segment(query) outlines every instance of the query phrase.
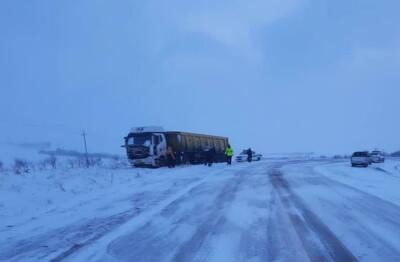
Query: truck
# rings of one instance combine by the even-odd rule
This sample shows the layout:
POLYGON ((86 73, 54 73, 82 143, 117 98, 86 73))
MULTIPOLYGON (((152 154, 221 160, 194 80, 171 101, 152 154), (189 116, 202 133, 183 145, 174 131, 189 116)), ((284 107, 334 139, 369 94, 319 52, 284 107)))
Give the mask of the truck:
POLYGON ((198 164, 205 163, 206 159, 206 151, 213 147, 216 151, 214 162, 226 162, 225 149, 230 141, 227 137, 176 131, 166 131, 161 127, 154 126, 152 127, 140 127, 132 128, 126 137, 124 137, 124 144, 122 147, 126 148, 127 157, 131 165, 135 167, 159 167, 167 165, 166 153, 169 146, 175 154, 176 164, 198 164))

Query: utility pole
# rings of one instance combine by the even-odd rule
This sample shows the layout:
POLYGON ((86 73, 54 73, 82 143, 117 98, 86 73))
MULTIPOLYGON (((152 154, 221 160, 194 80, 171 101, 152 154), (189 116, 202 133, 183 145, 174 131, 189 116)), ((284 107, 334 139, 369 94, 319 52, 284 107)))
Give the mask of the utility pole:
POLYGON ((83 130, 82 134, 84 141, 85 152, 86 166, 88 169, 89 165, 88 153, 87 146, 86 138, 87 132, 86 134, 85 130, 83 130))

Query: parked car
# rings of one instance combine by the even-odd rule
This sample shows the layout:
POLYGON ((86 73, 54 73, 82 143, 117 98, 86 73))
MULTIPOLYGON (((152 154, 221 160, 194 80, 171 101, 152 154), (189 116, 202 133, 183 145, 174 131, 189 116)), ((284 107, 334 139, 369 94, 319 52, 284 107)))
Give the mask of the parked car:
POLYGON ((372 151, 370 155, 371 157, 371 162, 374 163, 381 163, 385 162, 385 157, 383 153, 383 152, 376 150, 374 151, 372 151))
MULTIPOLYGON (((236 161, 239 162, 243 162, 247 161, 247 156, 248 158, 247 151, 248 150, 244 150, 236 157, 236 161)), ((262 154, 258 153, 257 153, 254 151, 252 151, 252 160, 255 161, 260 161, 262 157, 262 154)))
POLYGON ((362 152, 357 152, 353 153, 352 157, 351 158, 351 164, 353 167, 356 166, 361 166, 368 167, 371 163, 371 158, 369 152, 364 151, 362 152))

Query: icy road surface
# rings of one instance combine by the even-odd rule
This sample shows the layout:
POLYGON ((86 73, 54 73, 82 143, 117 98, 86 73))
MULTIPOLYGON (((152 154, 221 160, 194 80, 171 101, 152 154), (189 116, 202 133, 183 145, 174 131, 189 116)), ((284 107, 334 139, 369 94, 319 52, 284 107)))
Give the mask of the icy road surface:
MULTIPOLYGON (((0 211, 5 211, 4 220, 0 222, 0 261, 183 261, 367 261, 400 261, 400 162, 394 160, 366 168, 351 168, 348 162, 274 161, 237 164, 230 167, 220 164, 210 168, 202 166, 144 171, 139 175, 136 170, 116 171, 112 181, 105 169, 88 178, 75 177, 77 184, 92 181, 93 187, 87 187, 72 194, 75 183, 68 185, 71 178, 51 181, 60 187, 57 192, 50 191, 55 201, 39 211, 15 211, 3 201, 0 206, 0 211), (56 201, 66 193, 71 200, 56 201)), ((24 187, 18 187, 19 180, 3 178, 1 192, 8 200, 19 195, 24 199, 24 187)))

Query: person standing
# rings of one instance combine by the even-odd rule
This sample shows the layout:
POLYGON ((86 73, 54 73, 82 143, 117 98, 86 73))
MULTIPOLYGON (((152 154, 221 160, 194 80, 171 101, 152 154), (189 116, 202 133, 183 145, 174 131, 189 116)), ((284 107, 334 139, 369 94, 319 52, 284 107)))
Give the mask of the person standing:
POLYGON ((174 152, 170 146, 167 148, 166 155, 168 168, 174 168, 175 166, 175 156, 174 152))
POLYGON ((183 152, 179 150, 175 152, 175 165, 182 165, 183 163, 183 152))
POLYGON ((228 144, 225 150, 225 155, 227 160, 227 164, 230 165, 231 165, 232 161, 233 154, 233 150, 229 144, 228 144))
POLYGON ((204 165, 206 165, 207 167, 209 160, 210 152, 211 148, 209 146, 205 147, 205 148, 203 152, 204 161, 204 165))
POLYGON ((247 151, 247 159, 249 163, 252 162, 253 153, 251 148, 250 147, 247 151))
POLYGON ((207 153, 207 164, 210 168, 211 167, 214 161, 216 155, 216 151, 215 147, 212 147, 207 153))

